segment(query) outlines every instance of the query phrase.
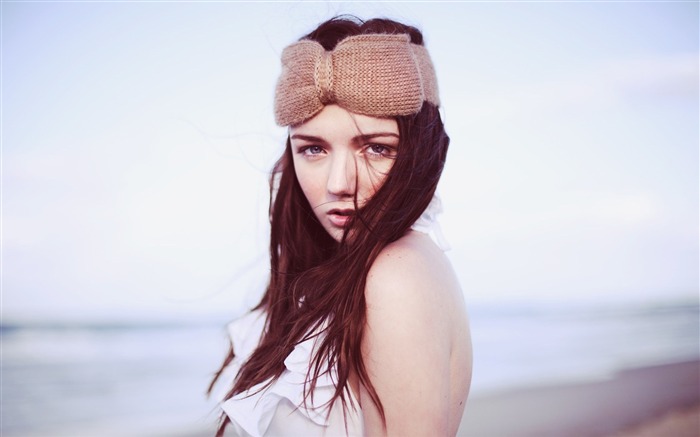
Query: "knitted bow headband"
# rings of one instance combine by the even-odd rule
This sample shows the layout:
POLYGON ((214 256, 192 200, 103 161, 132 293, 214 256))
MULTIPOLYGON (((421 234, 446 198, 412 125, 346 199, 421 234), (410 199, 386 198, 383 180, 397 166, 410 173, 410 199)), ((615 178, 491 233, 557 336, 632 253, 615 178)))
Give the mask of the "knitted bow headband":
POLYGON ((332 51, 327 51, 318 42, 307 40, 296 42, 285 48, 282 54, 282 72, 277 84, 275 98, 275 116, 278 126, 288 126, 298 124, 312 117, 326 105, 334 103, 352 112, 377 117, 385 117, 414 114, 420 111, 424 100, 439 106, 438 90, 434 69, 427 50, 422 46, 410 43, 410 37, 406 34, 367 34, 347 37, 338 43, 332 51))

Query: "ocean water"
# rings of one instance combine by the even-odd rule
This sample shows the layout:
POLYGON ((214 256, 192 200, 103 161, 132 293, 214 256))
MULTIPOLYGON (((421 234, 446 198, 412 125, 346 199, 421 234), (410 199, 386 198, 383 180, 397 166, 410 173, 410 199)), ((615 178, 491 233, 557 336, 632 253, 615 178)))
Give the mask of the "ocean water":
MULTIPOLYGON (((5 436, 185 436, 212 435, 218 412, 215 401, 206 399, 204 392, 213 372, 224 356, 226 345, 222 323, 178 325, 85 325, 77 324, 18 326, 3 326, 0 334, 2 342, 2 386, 0 435, 5 436)), ((473 396, 520 387, 607 379, 621 369, 700 359, 700 312, 697 302, 667 302, 642 304, 540 305, 473 305, 470 310, 474 355, 473 396)))
POLYGON ((471 310, 471 325, 474 356, 472 395, 502 391, 515 388, 565 383, 597 381, 609 379, 621 370, 700 359, 700 310, 696 299, 694 302, 673 302, 598 304, 541 305, 479 306, 471 310))

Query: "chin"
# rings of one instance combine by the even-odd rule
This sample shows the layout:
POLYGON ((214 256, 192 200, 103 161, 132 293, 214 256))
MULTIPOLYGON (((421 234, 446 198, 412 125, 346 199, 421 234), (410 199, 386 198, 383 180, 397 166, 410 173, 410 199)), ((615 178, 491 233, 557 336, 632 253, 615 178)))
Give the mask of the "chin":
POLYGON ((330 237, 337 242, 339 242, 343 239, 344 229, 333 225, 329 223, 322 223, 323 228, 330 237))
POLYGON ((339 242, 342 240, 344 232, 342 229, 333 229, 331 230, 327 229, 328 234, 337 242, 339 242))
MULTIPOLYGON (((343 237, 344 233, 344 229, 333 228, 332 230, 328 229, 325 229, 328 233, 336 242, 340 243, 343 237)), ((346 239, 345 242, 348 243, 352 243, 354 239, 353 237, 355 233, 351 230, 348 234, 346 239)))

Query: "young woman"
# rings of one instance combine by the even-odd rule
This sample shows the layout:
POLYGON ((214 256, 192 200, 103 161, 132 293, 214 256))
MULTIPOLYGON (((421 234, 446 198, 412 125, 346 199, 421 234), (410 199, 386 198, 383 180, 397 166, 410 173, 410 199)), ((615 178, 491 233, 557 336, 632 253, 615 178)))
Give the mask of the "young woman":
POLYGON ((271 209, 270 282, 259 306, 229 326, 232 345, 229 355, 214 379, 231 384, 224 401, 220 436, 228 424, 239 435, 399 435, 456 435, 471 382, 471 344, 463 296, 454 273, 439 244, 430 237, 440 205, 434 193, 443 168, 449 141, 438 111, 439 100, 433 67, 418 30, 391 20, 376 19, 364 22, 350 17, 329 20, 282 52, 282 71, 275 94, 275 116, 279 125, 290 127, 286 148, 271 174, 271 209))

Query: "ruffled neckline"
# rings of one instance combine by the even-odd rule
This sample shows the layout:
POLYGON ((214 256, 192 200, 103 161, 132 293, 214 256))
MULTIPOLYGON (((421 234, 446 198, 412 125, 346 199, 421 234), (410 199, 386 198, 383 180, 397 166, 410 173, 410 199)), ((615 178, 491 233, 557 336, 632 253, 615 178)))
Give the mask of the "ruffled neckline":
MULTIPOLYGON (((316 346, 319 336, 317 335, 306 339, 298 344, 284 361, 285 369, 279 377, 266 387, 268 382, 257 384, 247 391, 236 395, 223 402, 222 407, 233 423, 250 435, 255 437, 264 435, 269 427, 279 403, 286 399, 296 406, 298 411, 314 423, 321 426, 328 426, 330 402, 335 392, 336 370, 322 367, 313 394, 313 406, 309 398, 304 404, 304 391, 309 364, 316 351, 316 346)), ((231 365, 235 375, 256 348, 264 330, 266 316, 262 310, 254 310, 228 325, 229 334, 236 354, 231 365)))
POLYGON ((438 220, 438 216, 443 213, 443 208, 441 200, 436 191, 428 206, 421 215, 411 227, 411 229, 427 234, 432 237, 435 242, 441 250, 446 251, 450 250, 451 248, 444 235, 438 220))

